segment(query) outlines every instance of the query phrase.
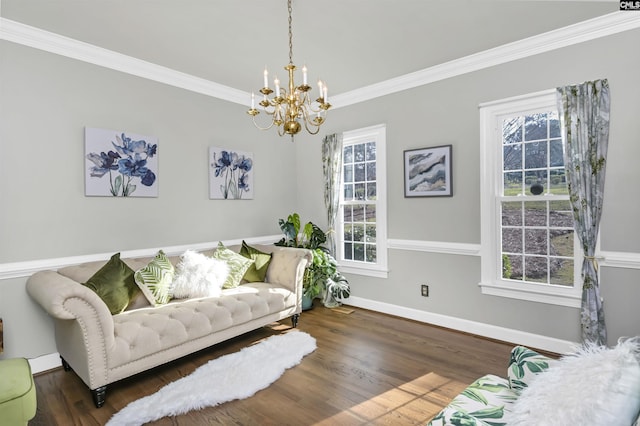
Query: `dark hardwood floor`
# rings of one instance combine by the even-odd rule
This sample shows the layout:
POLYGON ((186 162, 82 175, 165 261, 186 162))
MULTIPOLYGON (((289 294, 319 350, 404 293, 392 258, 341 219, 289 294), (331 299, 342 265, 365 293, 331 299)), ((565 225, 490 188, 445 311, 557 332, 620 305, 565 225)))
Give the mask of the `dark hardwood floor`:
MULTIPOLYGON (((354 308, 352 313, 345 313, 318 306, 301 314, 299 328, 317 339, 317 350, 305 357, 299 365, 288 370, 275 383, 248 399, 229 402, 216 407, 191 412, 182 416, 165 418, 149 424, 160 425, 399 425, 424 424, 472 381, 488 372, 505 377, 511 345, 366 310, 354 308)), ((169 383, 189 374, 199 366, 216 357, 237 351, 261 339, 290 329, 290 321, 286 320, 228 341, 128 379, 109 385, 105 405, 98 410, 94 407, 89 390, 73 372, 65 372, 60 368, 36 376, 38 411, 30 425, 104 425, 112 415, 131 402, 154 392, 169 383)))

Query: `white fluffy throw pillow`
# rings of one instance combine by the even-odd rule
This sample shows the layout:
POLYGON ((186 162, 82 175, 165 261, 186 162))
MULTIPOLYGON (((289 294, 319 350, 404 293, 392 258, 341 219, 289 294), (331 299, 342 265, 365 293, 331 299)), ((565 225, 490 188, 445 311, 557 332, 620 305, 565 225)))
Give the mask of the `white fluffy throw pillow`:
POLYGON ((617 425, 621 426, 632 425, 640 411, 640 337, 619 342, 615 348, 599 347, 595 345, 586 345, 574 354, 565 356, 546 371, 536 376, 514 404, 511 413, 506 413, 505 418, 509 426, 560 426, 569 425, 592 426, 617 425))
POLYGON ((226 263, 220 260, 211 258, 195 251, 187 250, 181 257, 181 259, 176 268, 176 274, 173 284, 173 296, 176 298, 210 297, 220 295, 222 287, 229 273, 229 269, 226 263))

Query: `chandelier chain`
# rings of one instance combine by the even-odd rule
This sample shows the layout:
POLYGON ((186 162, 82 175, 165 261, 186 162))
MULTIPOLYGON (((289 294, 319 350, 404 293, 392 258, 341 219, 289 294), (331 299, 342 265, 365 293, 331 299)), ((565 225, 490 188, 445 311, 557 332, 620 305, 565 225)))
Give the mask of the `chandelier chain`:
POLYGON ((303 127, 310 134, 314 135, 318 133, 321 125, 325 122, 327 111, 332 106, 328 101, 326 84, 318 79, 318 98, 314 101, 310 96, 311 88, 308 84, 306 65, 302 67, 303 80, 301 85, 295 85, 294 73, 297 68, 293 63, 292 0, 287 0, 288 12, 289 64, 284 67, 288 75, 288 83, 282 86, 277 76, 273 81, 275 92, 269 87, 268 72, 266 66, 263 75, 263 87, 258 91, 264 98, 257 103, 268 117, 268 122, 265 128, 256 122, 256 116, 261 113, 256 107, 256 98, 255 93, 251 93, 251 107, 247 112, 252 118, 254 125, 261 130, 267 130, 275 126, 280 137, 288 133, 293 138, 303 127), (268 97, 274 92, 273 98, 268 97))
POLYGON ((288 24, 289 46, 289 63, 291 64, 293 63, 292 56, 293 49, 292 36, 292 0, 288 0, 288 24))

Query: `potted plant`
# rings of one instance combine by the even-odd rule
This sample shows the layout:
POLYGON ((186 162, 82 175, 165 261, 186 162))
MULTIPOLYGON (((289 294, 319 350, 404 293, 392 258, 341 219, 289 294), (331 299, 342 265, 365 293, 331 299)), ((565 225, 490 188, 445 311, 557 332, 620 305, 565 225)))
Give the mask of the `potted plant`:
POLYGON ((316 225, 311 222, 306 223, 302 229, 300 217, 296 212, 288 216, 287 220, 279 219, 279 225, 284 235, 284 237, 274 245, 281 246, 303 248, 311 250, 314 258, 305 271, 303 279, 303 309, 309 309, 313 299, 322 295, 324 296, 323 304, 327 307, 335 307, 341 305, 340 300, 350 296, 350 287, 347 279, 337 270, 337 262, 326 247, 322 246, 326 241, 326 233, 316 225))

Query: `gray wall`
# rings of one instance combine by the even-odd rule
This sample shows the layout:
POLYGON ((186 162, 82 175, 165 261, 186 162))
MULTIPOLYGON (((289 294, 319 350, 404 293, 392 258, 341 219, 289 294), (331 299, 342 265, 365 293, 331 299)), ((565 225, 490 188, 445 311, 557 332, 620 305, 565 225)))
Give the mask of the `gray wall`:
MULTIPOLYGON (((327 133, 346 131, 381 123, 387 125, 387 144, 388 238, 475 244, 480 244, 480 199, 479 118, 478 107, 481 103, 601 78, 608 78, 611 86, 611 127, 604 212, 601 227, 602 251, 640 253, 640 229, 637 225, 640 209, 637 185, 640 175, 637 163, 640 153, 640 87, 637 83, 640 55, 636 54, 640 31, 635 30, 453 78, 334 111, 327 122, 327 133), (403 198, 403 150, 442 144, 453 144, 454 198, 403 198)), ((477 285, 480 280, 480 258, 471 256, 390 250, 388 280, 349 275, 354 296, 571 341, 580 341, 579 313, 578 309, 483 295, 477 285), (420 283, 430 284, 430 298, 418 297, 420 283)), ((634 308, 634 302, 640 300, 639 270, 602 267, 602 293, 604 297, 610 344, 614 344, 619 336, 640 335, 640 309, 634 308)), ((321 221, 322 199, 307 193, 299 193, 300 211, 321 221)), ((298 146, 298 158, 320 158, 320 148, 315 145, 298 146)), ((305 177, 306 186, 321 186, 321 173, 314 170, 317 175, 305 177)))
MULTIPOLYGON (((320 157, 320 137, 299 136, 295 142, 253 129, 240 106, 7 42, 0 42, 0 120, 0 264, 52 258, 277 234, 277 219, 297 210, 304 219, 325 224, 320 157), (159 198, 148 199, 89 198, 84 196, 83 126, 120 129, 159 137, 159 198), (255 199, 251 201, 214 201, 208 199, 207 147, 213 145, 253 152, 256 159, 255 199)), ((480 244, 479 191, 479 103, 599 78, 609 78, 612 92, 612 118, 605 206, 602 227, 602 250, 640 253, 640 231, 636 225, 640 205, 636 194, 640 99, 640 87, 637 83, 640 58, 635 52, 640 34, 637 30, 484 70, 332 111, 323 133, 340 132, 382 123, 387 124, 387 153, 389 208, 389 238, 480 244), (404 199, 402 193, 402 150, 451 143, 453 147, 455 197, 432 199, 404 199)), ((353 296, 568 340, 579 340, 578 310, 484 295, 479 290, 480 264, 478 257, 390 250, 388 280, 350 275, 353 296), (419 282, 431 284, 431 298, 417 298, 419 282)), ((5 355, 34 357, 55 352, 49 319, 26 296, 23 278, 0 280, 0 314, 5 322, 5 355)), ((603 268, 602 279, 611 344, 621 335, 640 334, 640 311, 633 306, 640 297, 639 270, 603 268)))
MULTIPOLYGON (((0 265, 15 262, 210 242, 278 234, 277 220, 296 208, 295 153, 289 140, 255 129, 241 106, 12 43, 1 41, 0 98, 1 114, 0 141, 0 265), (84 126, 121 130, 158 137, 159 146, 159 198, 84 197, 84 126), (208 146, 217 146, 253 152, 255 160, 255 200, 209 200, 208 173, 208 146)), ((24 289, 25 279, 0 280, 0 317, 4 319, 5 356, 35 356, 55 352, 49 320, 31 302, 24 289)))

